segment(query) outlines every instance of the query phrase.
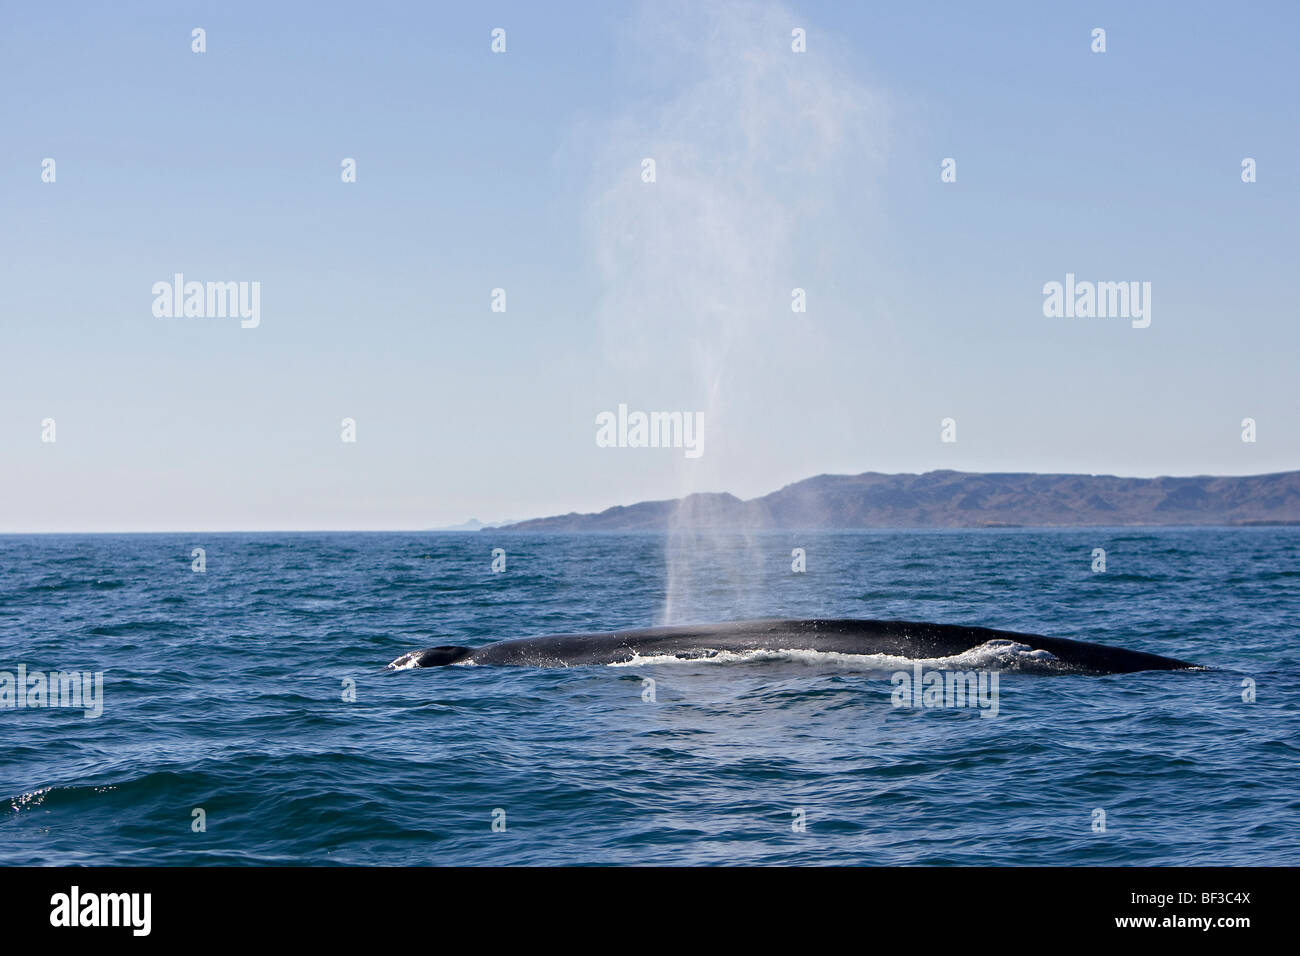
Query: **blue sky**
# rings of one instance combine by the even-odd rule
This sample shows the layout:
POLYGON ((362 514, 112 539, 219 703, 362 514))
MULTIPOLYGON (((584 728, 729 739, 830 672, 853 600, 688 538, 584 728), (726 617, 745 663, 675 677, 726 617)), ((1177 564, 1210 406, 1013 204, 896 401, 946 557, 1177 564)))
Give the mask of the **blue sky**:
POLYGON ((1133 475, 1271 472, 1299 466, 1296 292, 1298 8, 1293 4, 820 4, 294 5, 287 4, 11 5, 0 32, 4 103, 0 142, 0 531, 430 528, 467 519, 523 518, 714 489, 751 497, 819 472, 1060 471, 1133 475), (179 272, 191 280, 261 282, 261 323, 153 316, 151 286, 179 272), (1044 317, 1042 285, 1065 278, 1152 283, 1152 323, 1044 317), (595 446, 595 415, 618 407, 703 412, 706 452, 595 446), (957 443, 940 442, 942 418, 957 420, 957 443), (357 159, 357 183, 340 182, 343 158, 357 159), (807 290, 808 312, 790 311, 792 288, 807 290), (792 28, 807 30, 807 53, 790 51, 792 28), (939 182, 943 158, 957 160, 957 182, 939 182), (1092 28, 1107 30, 1107 52, 1090 52, 1092 28), (1241 182, 1242 158, 1257 160, 1258 182, 1241 182), (340 441, 342 418, 357 420, 357 442, 340 441), (207 52, 191 53, 192 28, 206 29, 207 52), (1240 441, 1244 417, 1257 420, 1258 441, 1240 441), (494 27, 506 29, 506 53, 489 50, 494 27), (506 289, 507 311, 490 311, 492 289, 506 289), (656 182, 641 182, 643 158, 656 159, 656 182), (56 160, 57 181, 41 182, 43 158, 56 160), (56 442, 40 441, 45 418, 56 420, 56 442))

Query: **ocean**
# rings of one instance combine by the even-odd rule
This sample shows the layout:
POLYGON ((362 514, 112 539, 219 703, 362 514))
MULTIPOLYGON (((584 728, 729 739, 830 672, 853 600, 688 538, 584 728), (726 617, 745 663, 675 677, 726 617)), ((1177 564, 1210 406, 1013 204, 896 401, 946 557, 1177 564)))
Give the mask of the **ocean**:
POLYGON ((0 673, 103 675, 97 708, 0 705, 0 864, 255 864, 777 864, 1208 865, 1295 864, 1300 831, 1300 528, 1120 529, 724 534, 312 533, 0 536, 0 673), (996 717, 976 707, 899 707, 890 670, 813 656, 546 669, 457 666, 393 672, 386 663, 411 649, 531 635, 765 616, 892 618, 981 625, 1106 643, 1194 661, 1207 669, 1100 676, 1000 672, 996 717), (806 572, 792 572, 793 549, 805 549, 806 572), (493 548, 504 549, 504 571, 492 571, 493 548))

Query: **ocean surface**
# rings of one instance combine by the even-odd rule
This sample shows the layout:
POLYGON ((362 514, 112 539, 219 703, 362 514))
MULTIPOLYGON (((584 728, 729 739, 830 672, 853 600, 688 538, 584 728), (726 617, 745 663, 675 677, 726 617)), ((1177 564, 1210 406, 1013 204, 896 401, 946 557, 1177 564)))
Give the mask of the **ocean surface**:
POLYGON ((0 536, 0 672, 103 672, 102 715, 67 707, 0 707, 0 864, 1195 864, 1300 863, 1300 529, 1233 529, 791 533, 743 535, 374 533, 0 536), (996 718, 972 707, 895 707, 889 661, 860 666, 814 656, 550 669, 464 667, 390 671, 387 662, 418 647, 551 633, 761 616, 894 618, 972 624, 1090 640, 1192 660, 1208 670, 1103 676, 1000 672, 996 718), (792 548, 806 549, 807 573, 792 573, 792 548), (505 549, 505 571, 491 570, 493 547, 505 549), (1106 550, 1106 571, 1093 572, 1095 548, 1106 550), (205 549, 205 571, 193 571, 193 549, 205 549))

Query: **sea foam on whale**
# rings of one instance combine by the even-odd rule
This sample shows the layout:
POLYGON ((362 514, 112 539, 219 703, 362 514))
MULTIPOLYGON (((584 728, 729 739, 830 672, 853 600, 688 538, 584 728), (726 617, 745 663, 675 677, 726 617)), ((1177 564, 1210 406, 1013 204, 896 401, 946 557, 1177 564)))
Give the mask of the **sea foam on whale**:
POLYGON ((930 670, 1057 672, 1071 669, 1050 652, 1005 639, 995 639, 956 655, 931 658, 911 658, 900 655, 876 654, 855 654, 805 649, 760 649, 741 651, 724 650, 694 655, 655 654, 647 655, 634 654, 631 659, 602 666, 625 667, 697 663, 710 664, 730 664, 784 662, 870 673, 910 670, 918 665, 930 670))

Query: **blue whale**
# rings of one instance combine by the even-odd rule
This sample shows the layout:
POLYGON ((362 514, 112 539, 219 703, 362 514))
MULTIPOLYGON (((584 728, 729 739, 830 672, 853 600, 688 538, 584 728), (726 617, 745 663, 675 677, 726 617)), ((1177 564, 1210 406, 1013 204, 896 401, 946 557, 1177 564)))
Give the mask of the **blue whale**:
POLYGON ((712 624, 669 626, 591 633, 563 634, 498 641, 477 647, 442 645, 406 654, 387 665, 395 669, 460 664, 547 667, 623 664, 639 658, 709 659, 726 653, 805 652, 881 656, 942 664, 939 660, 982 650, 990 653, 953 664, 972 669, 1032 664, 1045 671, 1101 674, 1190 669, 1198 665, 1167 657, 1087 642, 986 628, 920 622, 840 619, 816 620, 764 619, 712 624))

